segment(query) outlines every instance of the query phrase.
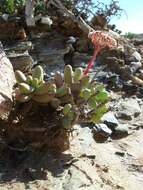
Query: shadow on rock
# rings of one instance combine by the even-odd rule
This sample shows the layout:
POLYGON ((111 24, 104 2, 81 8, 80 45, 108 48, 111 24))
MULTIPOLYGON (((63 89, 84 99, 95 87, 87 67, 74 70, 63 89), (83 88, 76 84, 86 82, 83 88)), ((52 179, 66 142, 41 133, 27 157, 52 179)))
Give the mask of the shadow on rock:
POLYGON ((62 153, 58 154, 46 152, 23 152, 15 151, 7 149, 5 149, 1 152, 0 161, 0 168, 1 182, 17 181, 26 182, 27 182, 35 180, 47 180, 48 176, 49 171, 50 172, 52 176, 57 177, 63 173, 70 165, 70 164, 73 160, 73 158, 71 154, 66 154, 62 153))

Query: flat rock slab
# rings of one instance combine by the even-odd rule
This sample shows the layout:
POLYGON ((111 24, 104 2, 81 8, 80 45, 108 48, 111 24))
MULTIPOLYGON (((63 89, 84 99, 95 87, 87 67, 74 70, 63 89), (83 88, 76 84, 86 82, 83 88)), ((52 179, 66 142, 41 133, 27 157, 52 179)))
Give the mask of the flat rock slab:
POLYGON ((120 103, 119 107, 119 111, 118 115, 119 117, 124 119, 131 120, 135 117, 139 116, 141 113, 141 109, 139 104, 137 100, 132 98, 129 98, 124 100, 120 103))
MULTIPOLYGON (((2 158, 4 154, 0 154, 0 177, 1 175, 0 189, 9 190, 9 189, 16 190, 27 190, 27 186, 29 190, 41 190, 45 189, 52 190, 96 190, 131 190, 142 189, 143 183, 143 130, 139 130, 123 139, 109 141, 105 143, 96 143, 93 138, 92 130, 87 127, 75 126, 74 138, 71 142, 71 149, 59 155, 47 153, 41 153, 43 152, 25 154, 20 153, 16 155, 14 159, 11 152, 9 157, 10 161, 7 160, 5 156, 3 160, 2 158), (17 163, 17 166, 14 165, 17 163)), ((8 156, 8 152, 4 153, 8 156)))
POLYGON ((12 104, 12 98, 13 86, 15 83, 15 77, 14 73, 13 68, 9 60, 6 56, 3 50, 2 45, 0 47, 0 118, 1 118, 11 110, 12 104))

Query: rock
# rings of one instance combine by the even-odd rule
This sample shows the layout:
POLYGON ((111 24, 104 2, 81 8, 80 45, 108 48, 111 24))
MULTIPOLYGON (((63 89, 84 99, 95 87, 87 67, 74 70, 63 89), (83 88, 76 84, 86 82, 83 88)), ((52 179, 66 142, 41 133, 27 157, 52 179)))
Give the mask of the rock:
POLYGON ((115 91, 121 90, 123 87, 123 83, 119 76, 120 75, 114 74, 113 73, 108 76, 107 74, 106 77, 105 82, 107 83, 109 88, 114 90, 115 91))
POLYGON ((89 50, 89 46, 92 44, 90 44, 88 39, 86 38, 81 39, 81 38, 77 40, 76 44, 76 48, 77 52, 83 53, 87 53, 89 50))
POLYGON ((139 46, 137 45, 142 45, 143 43, 143 34, 136 34, 135 38, 134 38, 130 41, 133 42, 134 45, 139 46))
POLYGON ((120 151, 116 151, 115 154, 119 156, 124 157, 125 156, 125 152, 120 151))
POLYGON ((131 67, 132 73, 134 73, 139 69, 142 67, 142 63, 140 62, 132 62, 130 63, 131 67))
POLYGON ((4 22, 6 21, 0 21, 0 40, 9 40, 7 39, 12 40, 18 39, 22 40, 26 38, 26 34, 24 28, 17 24, 16 22, 10 21, 4 22))
POLYGON ((10 46, 6 47, 5 46, 5 50, 7 53, 8 54, 12 52, 20 52, 18 53, 25 52, 27 50, 31 50, 32 48, 32 42, 30 41, 21 41, 23 42, 18 42, 10 46))
POLYGON ((124 81, 126 82, 122 81, 123 85, 123 91, 125 91, 128 95, 132 95, 137 93, 138 89, 138 86, 134 84, 133 85, 131 81, 124 81))
POLYGON ((141 60, 142 59, 140 54, 136 51, 131 55, 134 57, 135 61, 136 61, 140 62, 141 60))
POLYGON ((9 14, 4 14, 3 13, 2 18, 4 21, 8 21, 9 14))
POLYGON ((20 70, 24 72, 27 72, 31 68, 33 64, 33 60, 31 56, 27 53, 22 54, 24 53, 19 54, 13 53, 14 54, 10 54, 8 57, 10 60, 13 66, 14 70, 20 70))
POLYGON ((105 123, 109 128, 113 129, 118 126, 119 122, 118 121, 112 112, 108 112, 106 113, 102 116, 101 121, 105 123))
POLYGON ((67 44, 73 44, 78 40, 73 36, 69 36, 68 41, 67 39, 67 44))
POLYGON ((112 133, 112 130, 111 129, 106 126, 108 125, 102 124, 96 124, 94 127, 93 132, 95 141, 98 142, 103 143, 101 142, 105 142, 112 133))
POLYGON ((142 99, 143 97, 143 87, 140 87, 139 90, 139 95, 142 99))
POLYGON ((89 60, 90 58, 90 56, 89 55, 85 53, 81 53, 75 52, 73 57, 72 62, 75 68, 76 67, 85 67, 85 66, 89 60))
POLYGON ((47 24, 45 25, 51 26, 53 23, 53 21, 51 20, 49 16, 45 17, 42 17, 41 20, 42 25, 43 24, 47 24))
POLYGON ((127 120, 131 121, 132 119, 132 115, 130 114, 125 113, 127 112, 121 112, 123 111, 117 113, 117 117, 120 119, 127 120))
POLYGON ((143 69, 140 69, 138 74, 139 78, 143 80, 143 69))
POLYGON ((68 53, 70 49, 68 48, 70 47, 66 47, 64 39, 60 36, 58 37, 49 39, 45 37, 38 39, 37 38, 35 45, 34 43, 34 48, 32 52, 32 55, 34 59, 35 60, 44 67, 45 71, 48 76, 51 76, 51 72, 55 72, 58 71, 58 70, 63 72, 63 71, 65 64, 64 59, 64 55, 68 53))
POLYGON ((124 101, 123 100, 119 106, 118 118, 119 116, 121 119, 132 120, 133 117, 138 117, 136 116, 140 115, 141 111, 141 109, 139 105, 137 100, 132 98, 128 98, 127 100, 127 97, 124 101))
POLYGON ((114 130, 112 136, 114 138, 122 138, 127 136, 128 134, 128 125, 126 124, 119 124, 114 130))
POLYGON ((0 43, 1 48, 0 46, 0 118, 1 118, 5 117, 11 110, 12 108, 12 99, 13 87, 15 83, 15 77, 14 73, 13 68, 9 60, 6 56, 4 52, 1 44, 0 43))
POLYGON ((43 53, 45 52, 39 54, 38 62, 42 64, 44 68, 46 74, 50 76, 54 73, 58 71, 63 72, 65 64, 64 59, 64 54, 67 54, 65 53, 69 51, 67 50, 64 51, 63 49, 61 50, 52 50, 51 52, 47 52, 43 53))
POLYGON ((98 133, 105 137, 108 137, 112 134, 112 130, 109 128, 108 128, 106 124, 96 124, 95 127, 95 129, 97 132, 98 133))

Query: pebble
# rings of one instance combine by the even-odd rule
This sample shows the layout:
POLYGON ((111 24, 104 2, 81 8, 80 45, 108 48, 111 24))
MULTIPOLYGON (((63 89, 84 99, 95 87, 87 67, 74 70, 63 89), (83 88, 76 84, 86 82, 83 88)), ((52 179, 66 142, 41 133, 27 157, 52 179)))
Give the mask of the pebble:
POLYGON ((119 107, 119 111, 117 115, 118 115, 118 117, 122 118, 120 119, 132 120, 133 117, 136 117, 140 115, 141 113, 141 109, 137 100, 132 98, 127 98, 129 99, 124 99, 121 103, 119 107))
POLYGON ((119 125, 117 126, 119 127, 116 127, 113 133, 113 138, 120 138, 124 137, 128 135, 128 125, 126 124, 121 124, 119 125))
POLYGON ((131 69, 132 73, 134 73, 139 69, 142 67, 142 63, 140 62, 131 62, 130 65, 131 65, 131 69))
POLYGON ((109 128, 108 128, 106 124, 96 124, 95 129, 96 127, 97 132, 106 137, 108 137, 112 134, 112 130, 109 128))
POLYGON ((119 123, 117 119, 112 112, 108 112, 106 113, 102 116, 101 121, 105 123, 103 124, 106 124, 109 128, 113 129, 118 126, 119 123))
POLYGON ((135 59, 135 60, 140 62, 142 58, 141 57, 140 52, 139 54, 136 50, 132 55, 135 59))

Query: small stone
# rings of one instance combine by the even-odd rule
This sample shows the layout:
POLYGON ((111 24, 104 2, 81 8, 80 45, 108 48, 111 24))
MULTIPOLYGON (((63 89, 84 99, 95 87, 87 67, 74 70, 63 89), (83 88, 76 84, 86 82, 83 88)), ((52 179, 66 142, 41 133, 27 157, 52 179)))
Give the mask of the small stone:
POLYGON ((127 81, 129 82, 125 81, 127 82, 123 82, 123 91, 125 91, 128 95, 132 95, 137 93, 138 89, 138 86, 134 84, 131 83, 133 82, 127 81))
POLYGON ((115 154, 122 157, 125 155, 125 152, 117 151, 116 150, 115 154))
POLYGON ((140 87, 139 90, 140 96, 143 97, 143 87, 140 87))
POLYGON ((112 134, 112 130, 109 128, 108 128, 106 124, 98 124, 95 126, 97 130, 97 132, 106 137, 108 137, 112 134))
POLYGON ((72 36, 70 36, 67 41, 67 44, 74 44, 76 42, 76 38, 72 36))
POLYGON ((118 112, 117 115, 117 117, 124 120, 128 120, 131 121, 132 120, 132 116, 124 112, 118 112))
POLYGON ((30 70, 31 66, 32 68, 33 61, 32 57, 27 53, 22 54, 24 53, 17 54, 13 53, 15 54, 10 54, 8 57, 10 60, 13 66, 14 70, 22 70, 20 71, 25 72, 29 70, 30 70))
POLYGON ((105 113, 102 117, 101 119, 104 123, 105 124, 110 128, 113 129, 117 126, 118 126, 119 122, 118 121, 112 112, 107 112, 109 113, 105 113))
POLYGON ((3 14, 2 17, 4 21, 8 21, 9 14, 3 14))
POLYGON ((118 117, 122 118, 123 119, 131 120, 133 118, 131 117, 136 117, 140 115, 141 113, 141 109, 137 100, 132 98, 127 98, 129 99, 126 99, 122 102, 121 103, 119 108, 118 117))
POLYGON ((131 62, 130 66, 131 65, 132 74, 133 73, 134 73, 139 69, 142 67, 142 63, 140 62, 131 62))
POLYGON ((135 59, 135 60, 140 62, 142 58, 141 57, 140 52, 139 54, 136 50, 132 55, 135 59))
POLYGON ((117 126, 119 127, 116 127, 113 133, 113 138, 120 138, 124 137, 128 135, 128 125, 124 124, 120 124, 120 125, 117 126))
POLYGON ((42 25, 43 24, 47 24, 45 25, 51 26, 53 23, 53 21, 51 20, 49 16, 45 17, 42 17, 41 20, 42 25))
POLYGON ((110 135, 111 137, 112 132, 111 129, 110 129, 104 124, 96 124, 93 129, 93 136, 95 141, 99 143, 103 143, 107 140, 110 135))

